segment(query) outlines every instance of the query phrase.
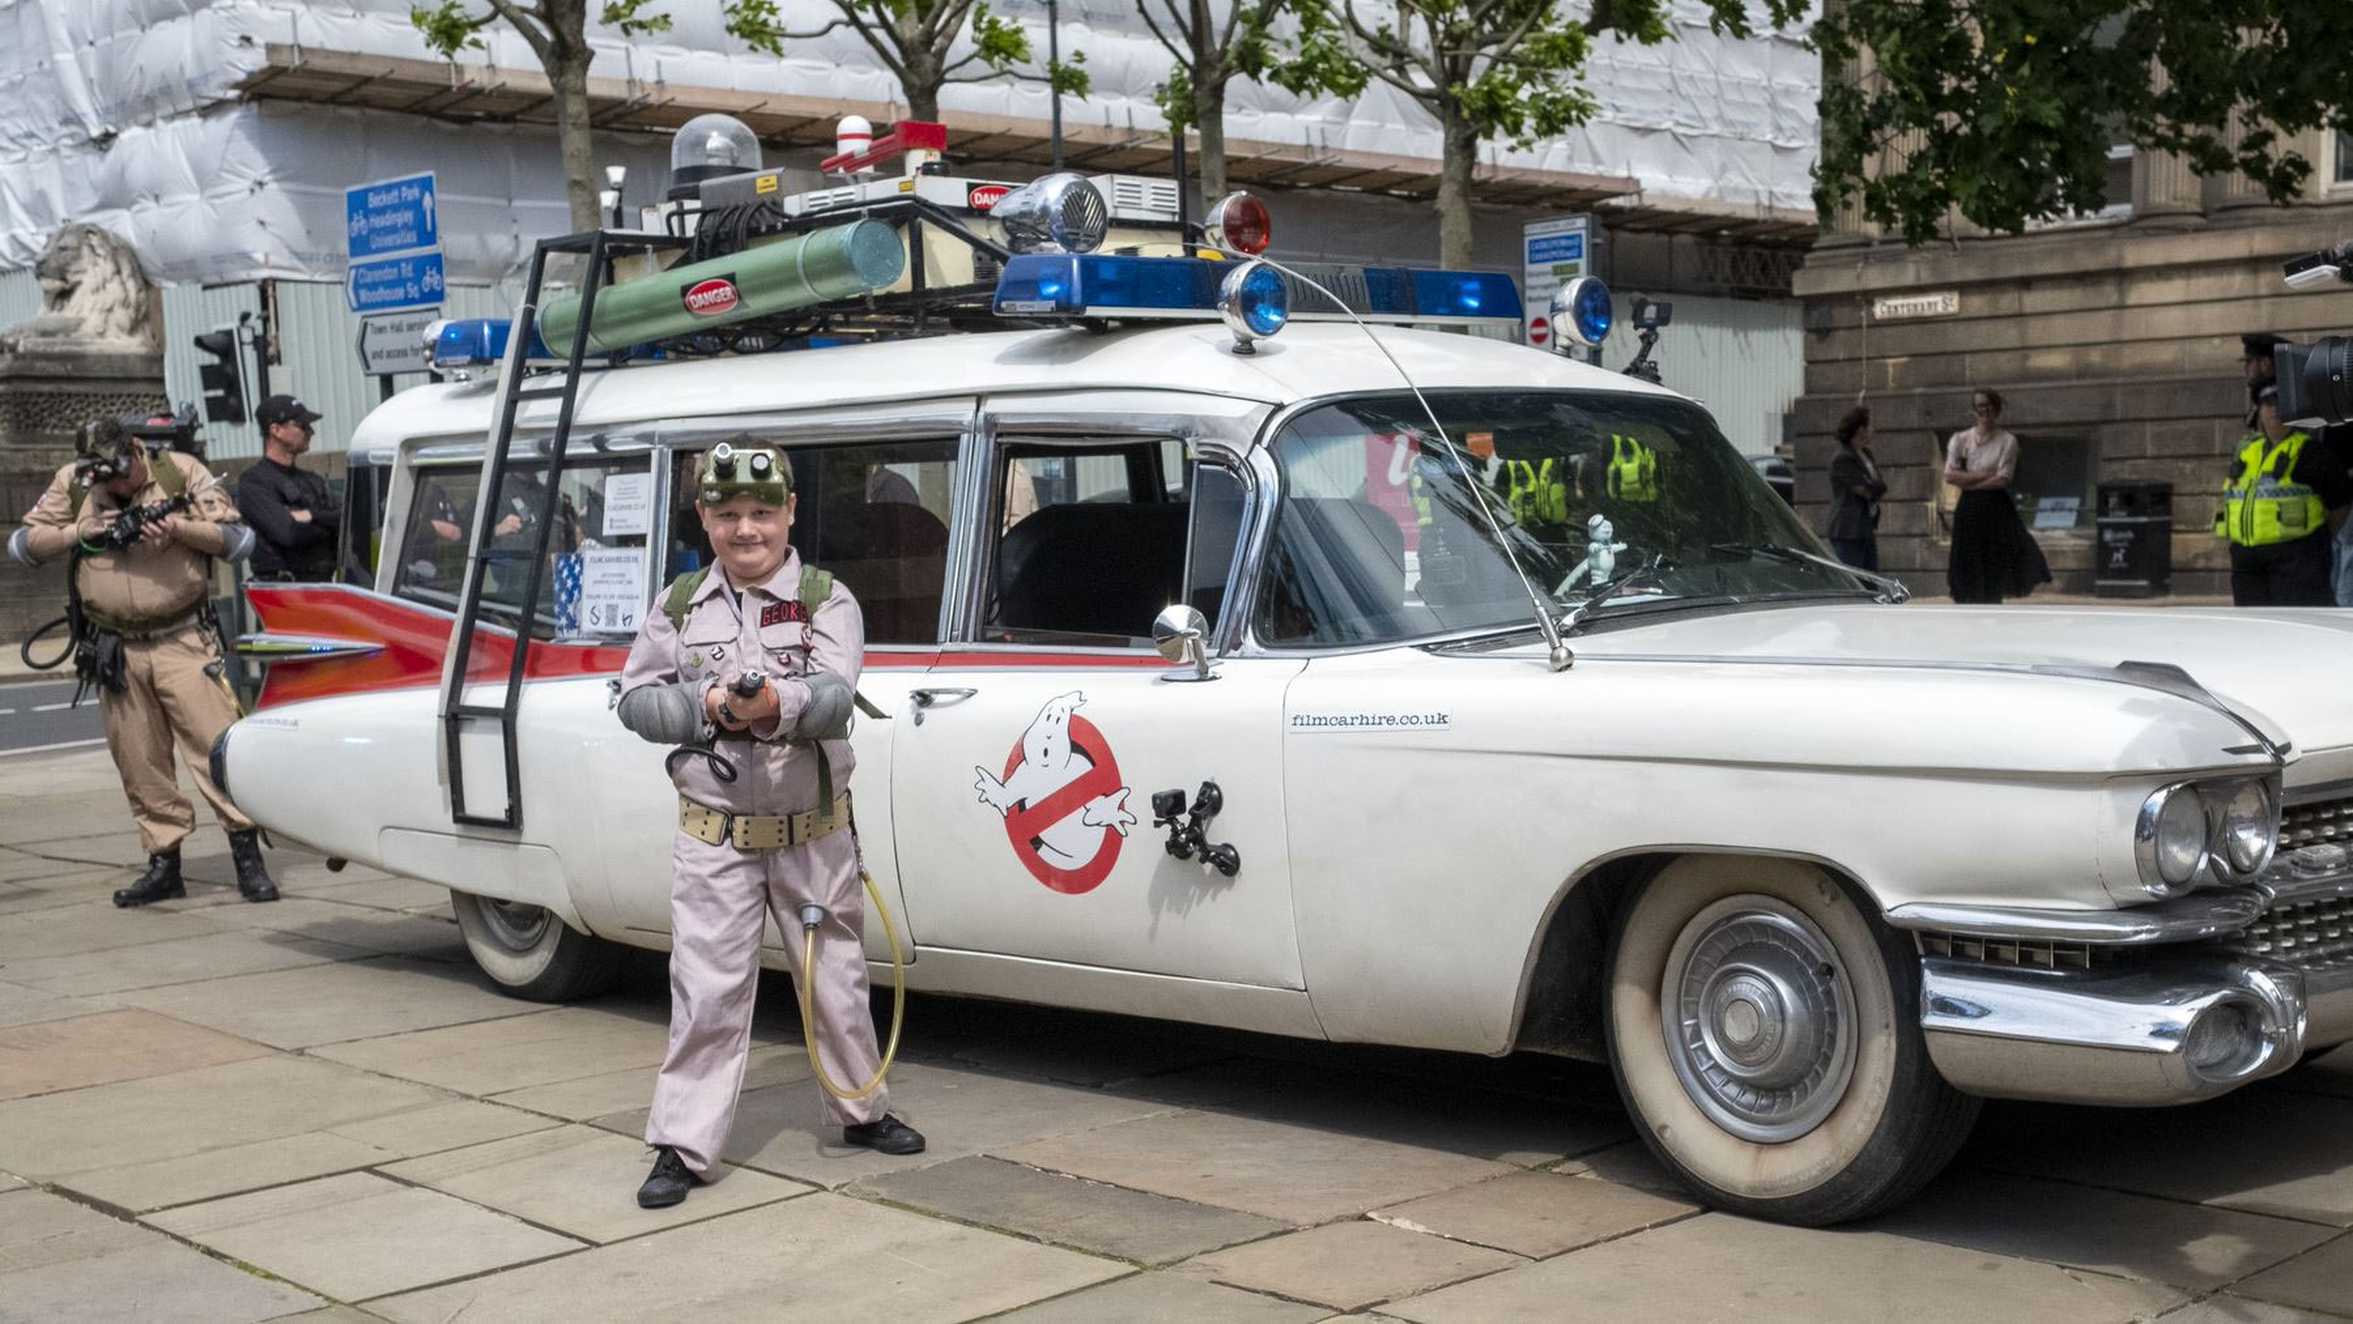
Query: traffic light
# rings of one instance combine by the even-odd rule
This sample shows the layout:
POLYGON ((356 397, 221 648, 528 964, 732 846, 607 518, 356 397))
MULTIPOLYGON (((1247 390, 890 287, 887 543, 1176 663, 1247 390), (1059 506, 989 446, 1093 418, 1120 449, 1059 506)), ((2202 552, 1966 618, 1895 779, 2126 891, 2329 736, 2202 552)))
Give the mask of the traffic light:
POLYGON ((212 356, 212 361, 200 363, 199 368, 206 420, 213 423, 244 423, 248 417, 241 368, 241 351, 235 327, 224 327, 192 337, 196 346, 203 354, 212 356))

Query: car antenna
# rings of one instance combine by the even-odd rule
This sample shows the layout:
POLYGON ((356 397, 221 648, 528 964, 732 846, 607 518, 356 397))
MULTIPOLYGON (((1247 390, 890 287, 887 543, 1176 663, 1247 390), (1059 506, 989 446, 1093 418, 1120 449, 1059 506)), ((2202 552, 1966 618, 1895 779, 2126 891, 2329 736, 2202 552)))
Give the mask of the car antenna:
MULTIPOLYGON (((1556 672, 1570 668, 1575 658, 1551 612, 1553 602, 1541 591, 1520 560, 1490 504, 1482 483, 1467 481, 1482 516, 1530 598, 1538 628, 1547 644, 1550 669, 1556 672)), ((1471 467, 1419 387, 1372 330, 1345 301, 1311 277, 1261 254, 1254 259, 1317 291, 1339 308, 1370 340, 1406 384, 1456 465, 1467 478, 1471 467)))

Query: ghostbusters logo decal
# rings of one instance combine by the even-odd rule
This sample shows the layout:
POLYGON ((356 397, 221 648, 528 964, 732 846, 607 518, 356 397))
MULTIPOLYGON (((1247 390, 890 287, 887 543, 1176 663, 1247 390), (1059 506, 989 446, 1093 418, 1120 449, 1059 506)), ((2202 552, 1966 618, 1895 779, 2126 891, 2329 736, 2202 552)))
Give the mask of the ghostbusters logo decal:
POLYGON ((1115 864, 1125 837, 1138 820, 1126 807, 1128 794, 1108 742, 1092 724, 1075 713, 1086 701, 1082 692, 1072 692, 1050 699, 1013 747, 1001 776, 976 766, 978 799, 1002 816, 1010 845, 1027 870, 1049 889, 1074 896, 1100 886, 1115 864))

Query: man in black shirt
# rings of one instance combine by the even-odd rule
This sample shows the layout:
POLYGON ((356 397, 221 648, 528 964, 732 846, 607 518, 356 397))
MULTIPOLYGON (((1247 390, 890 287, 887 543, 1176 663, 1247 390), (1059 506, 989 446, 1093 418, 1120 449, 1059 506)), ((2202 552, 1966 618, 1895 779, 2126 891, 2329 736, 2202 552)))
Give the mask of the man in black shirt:
POLYGON ((250 562, 253 579, 327 583, 336 579, 341 513, 324 477, 297 469, 297 460, 311 448, 315 423, 321 416, 290 395, 278 394, 265 399, 255 416, 263 432, 264 458, 244 473, 234 496, 243 519, 259 536, 250 562))

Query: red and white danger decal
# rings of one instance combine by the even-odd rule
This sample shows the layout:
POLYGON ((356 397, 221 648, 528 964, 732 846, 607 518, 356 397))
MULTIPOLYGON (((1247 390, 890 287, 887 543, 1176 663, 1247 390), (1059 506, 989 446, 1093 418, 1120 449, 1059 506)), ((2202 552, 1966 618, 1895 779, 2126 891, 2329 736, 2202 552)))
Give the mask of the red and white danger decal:
POLYGON ((1075 896, 1100 886, 1115 864, 1127 832, 1139 820, 1124 806, 1131 789, 1123 784, 1113 753, 1102 734, 1074 711, 1086 701, 1081 691, 1053 697, 1013 746, 1001 777, 976 766, 978 799, 1003 816, 1009 844, 1026 869, 1048 889, 1075 896))
POLYGON ((705 317, 722 315, 736 308, 741 300, 733 275, 729 274, 705 279, 685 288, 682 294, 683 307, 694 316, 705 317))
POLYGON ((982 184, 968 187, 967 207, 976 212, 987 213, 1011 191, 1010 186, 1001 184, 982 184))

